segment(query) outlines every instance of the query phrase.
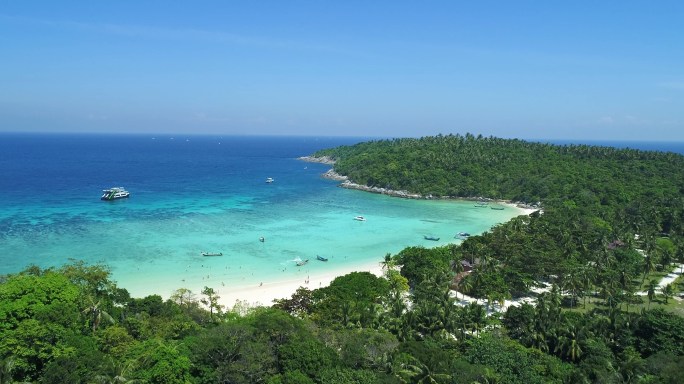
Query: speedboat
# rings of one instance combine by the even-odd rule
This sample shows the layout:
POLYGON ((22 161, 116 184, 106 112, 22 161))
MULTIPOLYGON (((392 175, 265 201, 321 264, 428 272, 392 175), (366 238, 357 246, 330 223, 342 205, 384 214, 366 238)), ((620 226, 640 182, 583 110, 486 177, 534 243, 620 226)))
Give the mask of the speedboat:
POLYGON ((307 259, 305 260, 296 262, 297 267, 298 266, 302 266, 308 263, 309 260, 307 259))
POLYGON ((357 216, 353 219, 355 220, 360 221, 366 221, 365 217, 363 216, 357 216))
POLYGON ((220 252, 216 253, 208 252, 201 252, 202 256, 221 256, 224 255, 220 252))
POLYGON ((128 191, 127 191, 122 187, 111 187, 113 188, 103 190, 103 195, 101 196, 101 200, 110 201, 123 198, 128 198, 130 194, 128 191))
POLYGON ((269 176, 266 180, 266 183, 273 183, 274 181, 274 179, 270 177, 269 176))

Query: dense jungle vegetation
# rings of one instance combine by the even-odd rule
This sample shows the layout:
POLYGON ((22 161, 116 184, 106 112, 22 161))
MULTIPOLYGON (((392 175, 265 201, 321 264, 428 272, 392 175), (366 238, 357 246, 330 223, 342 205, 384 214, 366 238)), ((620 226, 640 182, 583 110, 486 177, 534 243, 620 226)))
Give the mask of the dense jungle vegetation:
POLYGON ((370 142, 317 152, 336 160, 335 169, 357 183, 442 197, 492 198, 542 204, 543 211, 520 217, 455 245, 431 249, 412 247, 383 259, 384 277, 358 272, 337 278, 329 287, 313 290, 300 288, 292 297, 275 302, 271 308, 221 307, 211 286, 196 294, 181 287, 167 301, 156 295, 135 299, 111 280, 107 267, 80 263, 44 270, 34 266, 0 279, 0 384, 15 382, 68 383, 529 383, 680 383, 684 381, 684 310, 677 297, 683 289, 681 280, 658 288, 659 279, 673 268, 673 262, 684 263, 684 157, 676 154, 586 146, 564 146, 458 135, 370 142), (534 297, 534 302, 497 312, 504 299, 534 297), (482 299, 483 305, 459 303, 462 293, 482 299))

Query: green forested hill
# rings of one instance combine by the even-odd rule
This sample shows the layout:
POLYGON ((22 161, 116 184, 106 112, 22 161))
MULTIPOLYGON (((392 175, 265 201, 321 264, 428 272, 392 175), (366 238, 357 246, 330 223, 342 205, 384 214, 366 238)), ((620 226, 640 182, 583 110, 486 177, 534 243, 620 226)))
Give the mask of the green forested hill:
POLYGON ((581 145, 562 146, 506 139, 477 137, 467 134, 369 142, 319 151, 313 156, 326 156, 335 160, 335 170, 357 183, 436 196, 503 199, 531 203, 542 202, 544 214, 515 219, 484 234, 467 240, 454 250, 452 263, 457 263, 459 258, 481 262, 476 271, 461 281, 474 296, 500 299, 524 294, 539 280, 561 283, 579 280, 581 274, 590 270, 594 284, 604 285, 622 281, 622 289, 637 289, 637 276, 644 278, 652 271, 684 258, 684 156, 677 154, 581 145), (637 251, 637 247, 646 255, 645 261, 637 251))
POLYGON ((547 203, 558 200, 573 199, 589 204, 628 204, 636 195, 654 199, 680 198, 684 192, 684 155, 583 145, 562 146, 505 139, 468 135, 456 135, 429 137, 414 139, 407 138, 369 142, 319 151, 314 156, 328 156, 336 160, 335 170, 357 183, 393 189, 404 189, 425 195, 461 197, 485 197, 530 202, 542 200, 547 203))

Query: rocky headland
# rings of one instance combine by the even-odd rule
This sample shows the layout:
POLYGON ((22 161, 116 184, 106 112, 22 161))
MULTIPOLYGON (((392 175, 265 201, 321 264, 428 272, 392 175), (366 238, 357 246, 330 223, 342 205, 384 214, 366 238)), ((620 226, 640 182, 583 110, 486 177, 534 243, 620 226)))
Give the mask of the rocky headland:
POLYGON ((320 163, 329 165, 333 165, 335 164, 335 160, 334 159, 327 156, 316 157, 314 156, 303 156, 298 158, 298 160, 314 163, 320 163))
MULTIPOLYGON (((338 173, 332 168, 321 175, 324 178, 341 182, 339 186, 343 188, 354 189, 374 193, 383 194, 396 197, 414 199, 443 199, 466 200, 482 202, 489 202, 505 204, 521 209, 527 214, 536 211, 541 210, 541 203, 531 204, 523 202, 514 202, 483 197, 453 197, 449 196, 435 197, 431 195, 424 196, 417 193, 413 193, 403 190, 395 190, 379 187, 362 185, 349 180, 348 176, 342 175, 338 173)), ((309 156, 302 156, 297 159, 307 162, 318 163, 334 166, 335 159, 325 156, 321 157, 309 156)))

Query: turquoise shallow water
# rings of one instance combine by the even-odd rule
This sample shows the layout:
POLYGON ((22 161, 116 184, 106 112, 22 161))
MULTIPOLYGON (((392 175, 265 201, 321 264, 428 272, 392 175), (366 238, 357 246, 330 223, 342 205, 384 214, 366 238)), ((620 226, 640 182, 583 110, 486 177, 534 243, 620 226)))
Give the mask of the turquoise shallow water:
MULTIPOLYGON (((119 148, 102 139, 85 138, 87 144, 101 147, 89 154, 76 154, 71 160, 45 167, 50 168, 44 175, 27 172, 22 179, 21 168, 37 170, 44 167, 33 156, 24 159, 0 158, 6 169, 19 175, 19 186, 5 181, 0 186, 5 198, 0 206, 0 273, 16 272, 31 264, 47 267, 61 265, 71 258, 110 265, 115 281, 136 296, 158 293, 166 297, 176 288, 209 286, 224 289, 257 285, 261 282, 288 280, 381 261, 385 253, 395 253, 408 246, 435 246, 457 241, 453 236, 459 232, 480 233, 519 214, 517 209, 492 210, 474 207, 473 202, 409 200, 339 188, 337 182, 320 178, 327 166, 301 162, 294 158, 335 143, 310 141, 305 146, 296 140, 267 142, 263 153, 254 152, 262 138, 235 139, 236 145, 225 150, 227 140, 197 138, 180 144, 159 144, 147 138, 133 137, 121 141, 119 148), (101 187, 123 184, 132 192, 131 199, 103 203, 98 199, 101 187), (91 169, 93 156, 126 166, 91 169), (119 156, 132 148, 147 151, 144 156, 119 156), (222 252, 222 257, 202 257, 201 251, 222 252), (295 260, 310 259, 306 266, 296 267, 295 260), (327 263, 315 261, 316 254, 330 258, 327 263), (441 237, 438 242, 423 239, 424 235, 441 237), (273 184, 263 182, 267 176, 276 178, 273 184), (363 222, 352 219, 359 214, 368 220, 363 222), (250 152, 240 152, 247 144, 252 144, 250 152)), ((34 150, 60 151, 66 144, 73 146, 86 145, 73 140, 53 148, 31 144, 34 150)))
MULTIPOLYGON (((328 269, 339 269, 381 260, 386 252, 395 253, 408 246, 436 246, 458 241, 453 236, 460 231, 479 233, 516 215, 516 209, 494 210, 476 208, 472 202, 408 200, 338 188, 336 183, 313 176, 319 186, 319 192, 306 198, 277 203, 235 198, 213 204, 209 201, 177 200, 175 210, 184 213, 158 218, 127 218, 125 214, 119 219, 70 226, 66 224, 33 236, 9 236, 2 246, 4 255, 22 255, 11 262, 19 267, 31 263, 46 265, 59 265, 73 258, 109 264, 119 284, 138 296, 155 293, 167 296, 171 287, 231 286, 254 285, 264 281, 283 280, 328 269), (223 257, 202 257, 201 251, 222 252, 223 257), (295 267, 295 260, 311 259, 305 267, 295 267), (438 242, 423 239, 424 234, 440 237, 438 242), (327 263, 316 262, 316 254, 329 258, 327 263), (362 222, 352 219, 358 215, 364 215, 368 221, 362 222), (266 237, 264 242, 259 241, 260 236, 266 237)), ((125 213, 134 200, 130 199, 107 206, 125 213)), ((282 186, 274 184, 261 187, 277 189, 282 186)), ((171 209, 166 202, 159 209, 171 209)))

